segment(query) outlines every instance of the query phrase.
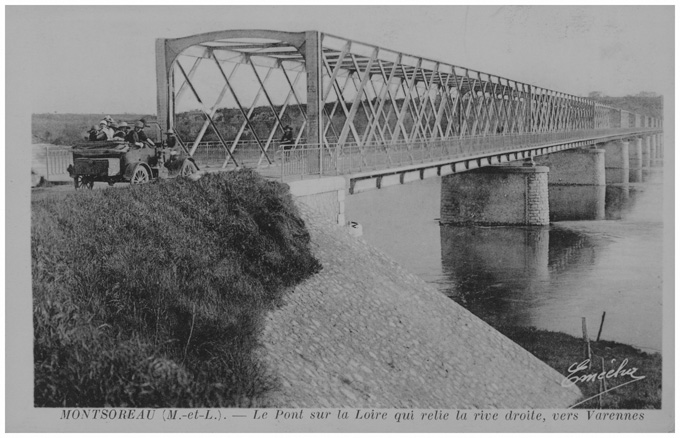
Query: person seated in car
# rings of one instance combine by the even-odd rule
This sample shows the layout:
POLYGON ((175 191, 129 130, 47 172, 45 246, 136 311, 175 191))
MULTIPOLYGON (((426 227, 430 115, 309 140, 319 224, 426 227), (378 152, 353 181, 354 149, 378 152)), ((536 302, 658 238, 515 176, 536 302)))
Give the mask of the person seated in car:
POLYGON ((97 139, 98 130, 97 125, 92 125, 89 131, 87 131, 88 134, 86 138, 90 141, 96 141, 97 139))
POLYGON ((113 138, 116 139, 124 140, 127 134, 129 129, 129 125, 126 122, 122 121, 117 126, 116 132, 114 134, 113 138))
POLYGON ((154 147, 155 145, 153 141, 147 137, 146 133, 143 130, 144 126, 144 122, 140 121, 137 121, 133 130, 126 135, 125 140, 130 143, 136 145, 140 147, 154 147))
POLYGON ((108 126, 108 122, 105 120, 101 120, 99 123, 99 130, 97 131, 96 140, 104 141, 112 139, 114 134, 113 129, 108 126))

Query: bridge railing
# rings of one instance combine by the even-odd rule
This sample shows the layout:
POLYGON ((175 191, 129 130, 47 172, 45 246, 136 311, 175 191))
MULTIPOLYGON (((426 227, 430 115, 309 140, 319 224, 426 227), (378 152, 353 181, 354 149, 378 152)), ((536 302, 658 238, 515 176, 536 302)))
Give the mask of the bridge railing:
POLYGON ((655 128, 623 128, 561 132, 517 134, 487 136, 472 136, 409 142, 403 141, 391 143, 375 143, 362 145, 354 143, 324 145, 323 150, 317 145, 305 144, 285 151, 280 149, 277 155, 281 161, 281 178, 296 175, 340 175, 387 169, 487 154, 507 152, 557 143, 591 140, 611 136, 643 133, 649 131, 659 131, 655 128))

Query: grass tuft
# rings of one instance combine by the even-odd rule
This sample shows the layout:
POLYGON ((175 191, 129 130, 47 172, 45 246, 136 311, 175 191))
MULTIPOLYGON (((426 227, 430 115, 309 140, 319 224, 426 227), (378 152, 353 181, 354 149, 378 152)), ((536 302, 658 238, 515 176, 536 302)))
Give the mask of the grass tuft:
POLYGON ((123 189, 81 191, 62 199, 39 199, 32 203, 32 256, 35 384, 34 401, 36 406, 142 406, 146 407, 251 406, 274 384, 254 356, 262 315, 274 306, 285 291, 322 268, 309 249, 310 237, 285 185, 265 180, 249 169, 235 172, 207 175, 195 182, 179 179, 123 189))
MULTIPOLYGON (((574 373, 574 378, 603 373, 602 360, 604 358, 604 372, 611 372, 610 378, 579 381, 577 384, 584 396, 583 400, 590 399, 576 407, 580 409, 660 409, 662 392, 662 359, 660 353, 648 353, 628 345, 610 341, 601 340, 597 342, 591 341, 591 349, 592 359, 591 368, 574 373), (628 384, 632 379, 628 376, 615 373, 625 361, 621 374, 636 367, 635 376, 644 378, 628 384), (603 394, 601 398, 596 396, 605 390, 600 381, 606 381, 607 389, 618 387, 603 394)), ((531 327, 498 327, 500 332, 565 376, 570 374, 569 369, 576 370, 577 366, 585 360, 583 339, 563 333, 541 330, 531 327)))

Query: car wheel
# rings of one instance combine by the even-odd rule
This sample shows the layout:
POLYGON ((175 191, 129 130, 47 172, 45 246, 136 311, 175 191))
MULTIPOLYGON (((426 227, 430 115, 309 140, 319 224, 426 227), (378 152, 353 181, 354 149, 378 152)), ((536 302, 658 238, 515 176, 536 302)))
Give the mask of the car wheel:
POLYGON ((140 165, 135 168, 130 183, 132 185, 144 184, 149 182, 150 180, 149 174, 147 170, 144 166, 140 165))
POLYGON ((94 179, 95 178, 82 175, 78 175, 73 178, 74 180, 74 186, 76 190, 85 188, 90 189, 92 189, 94 184, 94 179))
POLYGON ((184 177, 188 177, 198 171, 194 163, 188 160, 185 160, 182 165, 181 169, 180 170, 180 176, 184 177))

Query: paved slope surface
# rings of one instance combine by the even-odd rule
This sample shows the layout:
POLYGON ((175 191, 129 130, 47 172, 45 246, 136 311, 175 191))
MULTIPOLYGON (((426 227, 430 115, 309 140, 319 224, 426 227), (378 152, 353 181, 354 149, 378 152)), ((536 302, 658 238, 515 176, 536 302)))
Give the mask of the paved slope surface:
POLYGON ((262 358, 279 380, 280 388, 268 394, 264 404, 273 407, 470 408, 564 408, 579 399, 580 393, 576 388, 564 389, 560 384, 564 377, 422 280, 407 272, 388 257, 366 243, 302 207, 303 217, 312 236, 313 251, 324 267, 321 272, 300 285, 284 299, 284 305, 267 316, 262 338, 262 358))

